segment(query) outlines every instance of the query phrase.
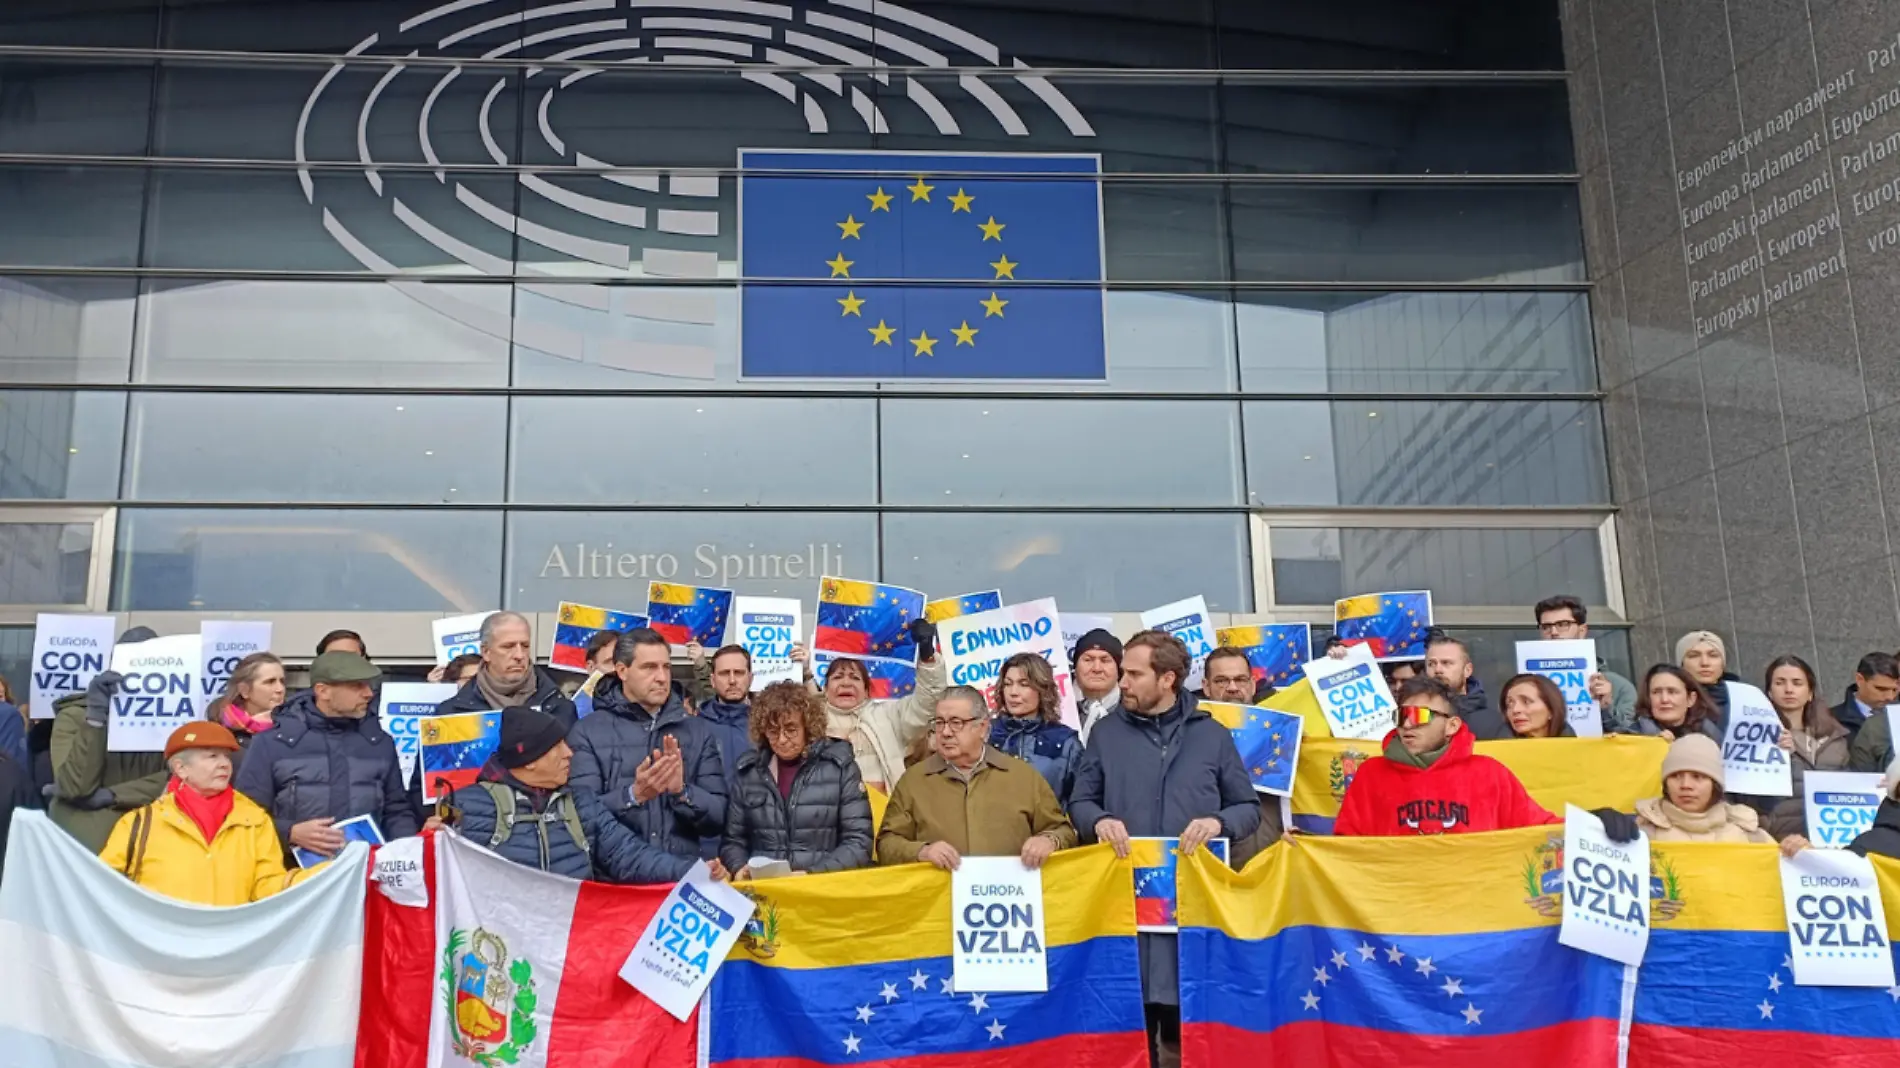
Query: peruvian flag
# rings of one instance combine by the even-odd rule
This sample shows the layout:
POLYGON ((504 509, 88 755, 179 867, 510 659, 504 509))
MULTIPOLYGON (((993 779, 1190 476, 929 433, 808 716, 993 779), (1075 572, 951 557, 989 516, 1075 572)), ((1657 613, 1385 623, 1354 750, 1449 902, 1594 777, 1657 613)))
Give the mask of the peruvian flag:
POLYGON ((429 908, 409 908, 372 893, 366 935, 364 998, 356 1060, 358 1068, 693 1068, 697 1060, 698 1016, 682 1024, 617 976, 671 886, 626 887, 564 879, 512 863, 449 833, 439 832, 426 860, 429 908))

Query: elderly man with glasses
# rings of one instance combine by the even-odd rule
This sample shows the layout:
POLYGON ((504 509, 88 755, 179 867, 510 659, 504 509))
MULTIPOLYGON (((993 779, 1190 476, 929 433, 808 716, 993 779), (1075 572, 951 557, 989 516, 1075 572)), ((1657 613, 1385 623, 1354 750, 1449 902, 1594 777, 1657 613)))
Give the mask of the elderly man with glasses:
POLYGON ((1077 833, 1045 778, 1028 764, 988 746, 991 712, 983 694, 970 686, 955 686, 942 693, 930 724, 936 752, 904 773, 891 796, 877 840, 877 863, 890 865, 924 861, 950 872, 957 869, 963 856, 1019 856, 1025 867, 1034 870, 1056 850, 1076 846, 1077 833))

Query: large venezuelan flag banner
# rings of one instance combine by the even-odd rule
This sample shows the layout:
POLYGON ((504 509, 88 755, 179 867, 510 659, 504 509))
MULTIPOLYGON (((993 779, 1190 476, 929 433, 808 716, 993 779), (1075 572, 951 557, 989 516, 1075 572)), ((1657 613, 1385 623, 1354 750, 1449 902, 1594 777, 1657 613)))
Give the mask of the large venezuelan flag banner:
POLYGON ((759 906, 747 934, 716 976, 710 995, 709 1066, 731 1068, 817 1068, 831 1065, 928 1066, 979 1063, 991 1068, 1145 1068, 1146 1050, 1130 868, 1101 847, 1057 853, 1045 866, 1045 934, 1049 940, 1047 994, 961 994, 952 984, 951 884, 947 874, 923 865, 765 881, 740 886, 759 906))

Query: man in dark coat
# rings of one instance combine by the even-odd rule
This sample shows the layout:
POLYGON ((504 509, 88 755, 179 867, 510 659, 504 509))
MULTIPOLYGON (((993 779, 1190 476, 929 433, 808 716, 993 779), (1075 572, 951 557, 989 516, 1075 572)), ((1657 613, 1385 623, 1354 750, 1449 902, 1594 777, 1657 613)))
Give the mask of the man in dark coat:
POLYGON ((681 691, 671 682, 670 643, 655 630, 640 628, 625 633, 615 645, 616 681, 604 680, 595 697, 594 712, 571 731, 568 739, 573 751, 572 782, 577 792, 592 792, 622 823, 652 845, 681 858, 696 858, 724 832, 728 791, 720 748, 709 725, 686 712, 681 691))
POLYGON ((379 670, 360 654, 333 650, 317 657, 310 670, 312 689, 278 711, 273 729, 254 738, 232 785, 270 813, 286 848, 302 848, 326 857, 336 854, 344 845, 344 836, 333 824, 362 815, 372 816, 386 841, 417 834, 419 823, 403 784, 395 744, 378 720, 367 716, 379 670))
MULTIPOLYGON (((48 807, 51 820, 95 854, 104 847, 114 826, 125 813, 155 802, 164 792, 170 776, 160 752, 108 752, 108 727, 111 703, 123 679, 119 673, 108 670, 97 674, 85 693, 68 696, 55 702, 49 750, 53 788, 48 807)), ((135 644, 158 637, 149 627, 128 628, 119 638, 118 644, 135 644)))
MULTIPOLYGON (((1098 724, 1086 745, 1070 801, 1070 814, 1085 841, 1108 842, 1120 857, 1128 854, 1130 837, 1179 837, 1181 852, 1187 855, 1214 838, 1227 838, 1231 846, 1255 833, 1261 819, 1260 804, 1229 730, 1200 709, 1183 685, 1189 670, 1189 653, 1179 638, 1149 629, 1127 642, 1121 667, 1121 709, 1098 724)), ((1177 942, 1175 935, 1143 934, 1138 938, 1151 1059, 1155 1066, 1179 1064, 1179 1008, 1177 942)))
POLYGON ((721 647, 708 658, 699 643, 692 643, 687 647, 694 671, 694 709, 699 718, 711 727, 718 742, 729 787, 735 783, 739 759, 753 747, 748 725, 753 677, 750 655, 743 646, 735 644, 721 647))
POLYGON ((576 879, 592 879, 631 884, 654 884, 676 881, 689 871, 693 862, 651 846, 616 820, 593 794, 577 793, 570 786, 571 752, 565 740, 566 730, 548 713, 520 706, 502 709, 499 745, 474 784, 456 791, 448 800, 445 820, 460 836, 484 846, 516 864, 576 879))

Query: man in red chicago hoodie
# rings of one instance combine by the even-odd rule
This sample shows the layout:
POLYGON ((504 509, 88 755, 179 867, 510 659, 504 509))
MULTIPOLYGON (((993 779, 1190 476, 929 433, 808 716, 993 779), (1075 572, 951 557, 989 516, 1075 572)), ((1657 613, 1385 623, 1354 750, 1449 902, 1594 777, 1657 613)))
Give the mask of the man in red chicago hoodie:
MULTIPOLYGON (((1560 823, 1564 820, 1536 804, 1513 773, 1496 759, 1474 753, 1474 737, 1454 713, 1454 695, 1441 683, 1426 675, 1407 680, 1398 692, 1398 726, 1383 741, 1383 756, 1363 763, 1346 791, 1333 834, 1340 836, 1394 836, 1460 834, 1560 823)), ((1604 820, 1606 833, 1615 841, 1634 840, 1635 820, 1611 809, 1594 813, 1604 820)))

